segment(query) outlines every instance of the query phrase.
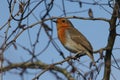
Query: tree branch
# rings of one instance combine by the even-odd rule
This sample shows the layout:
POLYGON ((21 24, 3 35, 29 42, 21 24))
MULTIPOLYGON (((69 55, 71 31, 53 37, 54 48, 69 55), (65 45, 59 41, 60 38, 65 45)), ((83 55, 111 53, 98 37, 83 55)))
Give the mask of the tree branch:
POLYGON ((118 8, 117 4, 117 2, 114 7, 113 13, 111 19, 109 23, 110 25, 110 31, 108 39, 107 48, 110 48, 106 50, 105 60, 105 64, 104 69, 105 67, 104 71, 104 75, 103 80, 109 80, 110 79, 111 67, 111 59, 112 51, 114 44, 116 36, 116 26, 117 14, 116 16, 117 12, 116 14, 117 10, 118 12, 117 8, 118 10, 117 6, 118 8))
POLYGON ((44 69, 42 70, 46 69, 45 70, 47 69, 47 72, 49 70, 53 70, 61 73, 69 80, 74 80, 74 79, 68 71, 67 73, 67 70, 63 68, 56 66, 53 64, 46 64, 39 61, 35 62, 25 62, 21 63, 11 64, 7 66, 2 68, 3 73, 4 72, 8 71, 12 69, 18 68, 27 69, 25 68, 29 69, 27 68, 34 69, 44 69))

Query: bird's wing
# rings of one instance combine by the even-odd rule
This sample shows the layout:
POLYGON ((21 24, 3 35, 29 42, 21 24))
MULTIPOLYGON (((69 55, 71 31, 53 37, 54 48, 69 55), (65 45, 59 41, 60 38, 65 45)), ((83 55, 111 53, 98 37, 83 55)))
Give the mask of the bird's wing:
POLYGON ((85 36, 80 32, 76 29, 72 27, 70 27, 68 28, 68 32, 71 36, 71 39, 76 42, 76 43, 81 45, 87 50, 91 53, 93 52, 93 49, 91 45, 85 36))

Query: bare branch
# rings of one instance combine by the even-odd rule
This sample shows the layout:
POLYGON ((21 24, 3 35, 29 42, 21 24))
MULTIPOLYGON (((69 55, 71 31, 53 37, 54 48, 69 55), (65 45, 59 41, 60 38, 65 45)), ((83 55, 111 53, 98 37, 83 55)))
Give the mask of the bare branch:
POLYGON ((106 50, 105 61, 105 67, 103 68, 105 68, 104 72, 104 76, 103 80, 110 80, 111 66, 111 58, 113 46, 115 41, 116 35, 116 24, 117 16, 114 16, 118 13, 116 13, 116 9, 117 5, 115 5, 114 8, 112 16, 110 22, 110 31, 108 39, 107 48, 108 48, 110 49, 106 50))
MULTIPOLYGON (((53 70, 57 71, 61 73, 69 80, 74 80, 74 77, 73 79, 70 73, 66 71, 67 70, 56 66, 55 65, 57 64, 51 64, 51 65, 43 63, 39 61, 37 62, 33 62, 32 63, 30 62, 25 63, 27 62, 24 63, 20 63, 12 64, 8 66, 2 68, 3 72, 5 72, 15 68, 21 68, 26 69, 24 68, 35 69, 45 69, 45 71, 52 70, 53 70)), ((40 75, 41 75, 41 74, 40 73, 40 75)))

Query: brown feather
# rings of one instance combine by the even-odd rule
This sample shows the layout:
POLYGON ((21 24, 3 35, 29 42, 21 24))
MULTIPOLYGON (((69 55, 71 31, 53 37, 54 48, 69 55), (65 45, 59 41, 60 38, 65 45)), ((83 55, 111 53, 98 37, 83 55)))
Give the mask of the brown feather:
POLYGON ((79 45, 81 45, 87 50, 91 53, 93 52, 93 49, 91 45, 85 36, 80 32, 76 29, 72 27, 70 27, 68 28, 68 32, 71 36, 71 39, 79 45))

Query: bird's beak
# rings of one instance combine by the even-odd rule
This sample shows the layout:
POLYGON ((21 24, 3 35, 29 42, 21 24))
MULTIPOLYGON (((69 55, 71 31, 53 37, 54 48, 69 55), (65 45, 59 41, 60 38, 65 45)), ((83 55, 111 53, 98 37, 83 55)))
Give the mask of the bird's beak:
POLYGON ((56 19, 55 21, 54 19, 53 22, 57 23, 56 19))

